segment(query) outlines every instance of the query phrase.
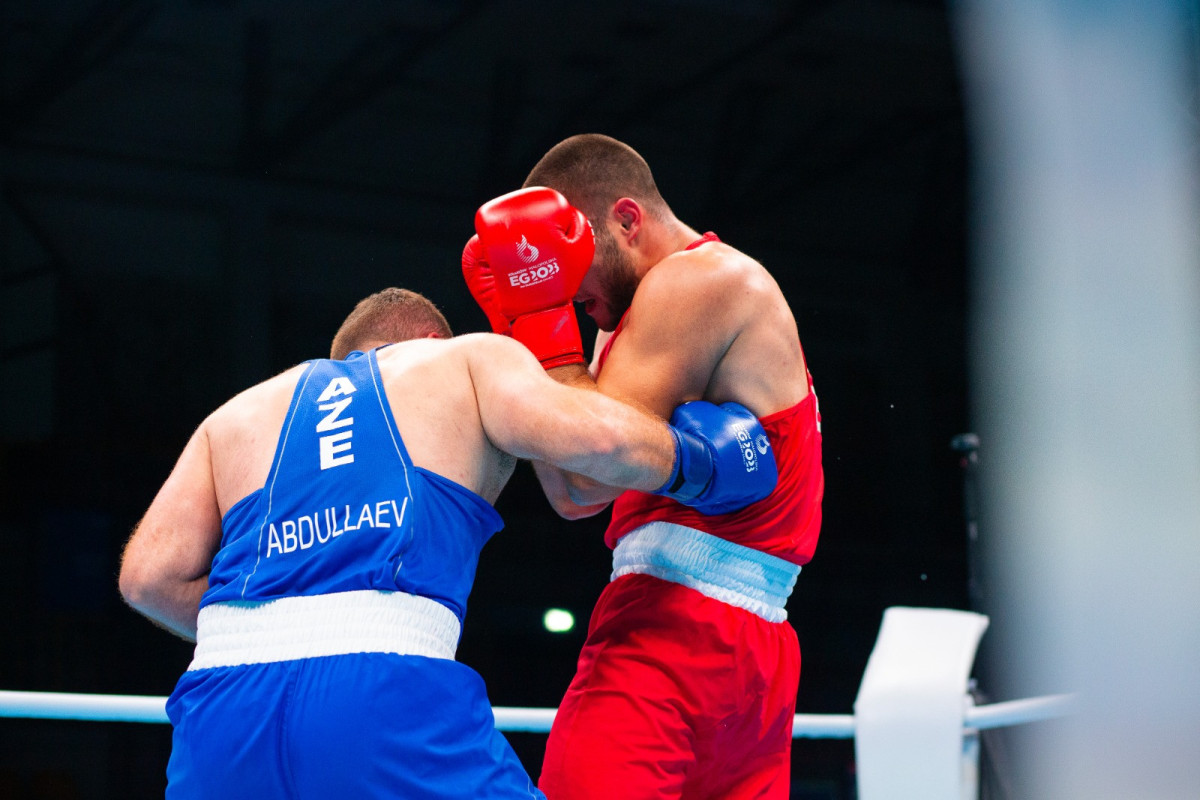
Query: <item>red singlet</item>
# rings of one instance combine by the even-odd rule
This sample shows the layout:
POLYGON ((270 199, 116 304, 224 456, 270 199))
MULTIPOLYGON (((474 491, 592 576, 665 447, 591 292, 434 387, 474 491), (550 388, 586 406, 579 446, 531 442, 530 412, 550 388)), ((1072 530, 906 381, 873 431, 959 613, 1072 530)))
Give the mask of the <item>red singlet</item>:
MULTIPOLYGON (((591 616, 587 640, 549 736, 539 785, 550 800, 697 798, 785 800, 789 793, 791 732, 800 668, 800 652, 794 629, 786 622, 774 622, 675 582, 644 574, 625 574, 607 584, 591 616)), ((665 520, 798 564, 811 560, 819 533, 824 482, 821 461, 820 416, 810 374, 808 396, 794 406, 760 418, 774 449, 780 480, 770 496, 738 512, 707 517, 669 499, 628 491, 615 501, 605 543, 614 548, 622 537, 648 523, 665 520)), ((623 319, 599 356, 600 369, 625 323, 623 319)), ((710 232, 688 248, 720 240, 710 232)))
MULTIPOLYGON (((796 405, 760 418, 774 449, 779 476, 776 488, 768 497, 739 511, 721 515, 707 516, 668 498, 628 490, 614 501, 611 520, 605 535, 606 544, 613 549, 624 534, 648 522, 659 520, 677 523, 718 536, 723 539, 774 555, 799 565, 810 562, 816 547, 822 518, 821 508, 824 486, 822 462, 819 405, 809 373, 809 394, 796 405)), ((613 344, 624 327, 624 316, 611 337, 607 340, 598 360, 598 369, 602 369, 613 344)), ((687 247, 692 249, 710 241, 720 240, 710 231, 687 247)))

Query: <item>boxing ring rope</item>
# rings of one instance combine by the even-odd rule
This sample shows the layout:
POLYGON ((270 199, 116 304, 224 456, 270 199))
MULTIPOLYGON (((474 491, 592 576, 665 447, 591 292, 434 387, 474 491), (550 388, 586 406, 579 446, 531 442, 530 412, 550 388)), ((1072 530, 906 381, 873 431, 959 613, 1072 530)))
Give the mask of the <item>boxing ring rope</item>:
MULTIPOLYGON (((884 612, 879 635, 867 663, 851 715, 794 715, 793 739, 853 739, 858 796, 864 800, 888 800, 895 797, 920 797, 924 800, 958 800, 979 795, 980 731, 1063 717, 1075 710, 1075 694, 1061 694, 974 706, 968 678, 979 641, 989 621, 979 613, 934 608, 888 607, 884 612)), ((149 723, 167 723, 166 697, 15 691, 0 691, 0 717, 64 720, 92 720, 149 723)), ((493 707, 496 727, 503 732, 549 733, 557 710, 553 708, 493 707)))
MULTIPOLYGON (((165 707, 166 697, 158 696, 86 694, 0 690, 0 718, 50 719, 147 723, 168 723, 165 707)), ((1058 718, 1071 712, 1074 695, 1060 694, 1026 699, 1000 702, 966 709, 963 729, 968 732, 1023 724, 1058 718)), ((854 715, 820 714, 797 714, 794 719, 793 738, 818 739, 851 739, 855 734, 854 715)), ((497 726, 502 732, 548 733, 557 709, 548 708, 493 707, 497 726)))

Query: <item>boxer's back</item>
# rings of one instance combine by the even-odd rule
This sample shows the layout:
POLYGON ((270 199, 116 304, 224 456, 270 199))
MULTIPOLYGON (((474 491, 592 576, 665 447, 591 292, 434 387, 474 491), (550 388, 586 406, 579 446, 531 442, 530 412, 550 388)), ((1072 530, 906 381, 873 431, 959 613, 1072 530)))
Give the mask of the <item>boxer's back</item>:
MULTIPOLYGON (((380 374, 396 425, 414 464, 450 479, 493 502, 512 471, 514 459, 491 447, 480 426, 478 406, 463 350, 470 341, 423 339, 390 345, 377 351, 380 374)), ((263 487, 271 467, 288 409, 305 365, 296 366, 235 396, 206 420, 218 506, 222 515, 241 499, 263 487)))

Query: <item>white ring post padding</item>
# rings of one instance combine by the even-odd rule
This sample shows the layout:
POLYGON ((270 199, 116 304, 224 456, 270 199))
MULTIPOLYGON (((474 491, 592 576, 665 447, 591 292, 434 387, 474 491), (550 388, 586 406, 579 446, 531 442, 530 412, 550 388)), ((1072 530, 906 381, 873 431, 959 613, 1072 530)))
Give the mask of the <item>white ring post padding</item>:
MULTIPOLYGON (((0 718, 48 719, 148 723, 168 723, 165 709, 166 697, 13 691, 0 690, 0 718)), ((981 730, 1035 722, 1061 717, 1069 713, 1074 703, 1073 695, 1052 695, 1044 697, 1001 702, 967 710, 964 724, 966 729, 981 730)), ((855 737, 855 718, 851 715, 823 714, 797 714, 794 718, 793 738, 848 739, 855 737)), ((543 733, 548 732, 557 710, 552 708, 492 707, 497 726, 501 731, 543 733)))
POLYGON ((879 636, 870 656, 854 706, 856 727, 855 744, 859 800, 960 800, 974 788, 966 785, 974 773, 964 769, 964 720, 969 703, 967 683, 980 638, 989 623, 987 617, 975 613, 943 609, 892 607, 885 610, 879 636))

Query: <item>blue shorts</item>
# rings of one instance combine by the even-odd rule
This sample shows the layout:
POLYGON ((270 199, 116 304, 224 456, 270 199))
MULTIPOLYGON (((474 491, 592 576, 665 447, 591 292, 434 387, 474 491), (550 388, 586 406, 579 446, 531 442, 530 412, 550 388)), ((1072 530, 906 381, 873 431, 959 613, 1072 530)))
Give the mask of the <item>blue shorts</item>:
POLYGON ((482 678, 470 668, 451 660, 379 653, 365 653, 186 671, 168 701, 167 711, 174 728, 166 797, 264 800, 279 798, 326 800, 330 798, 545 798, 535 787, 507 741, 496 728, 482 678))

